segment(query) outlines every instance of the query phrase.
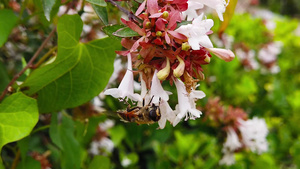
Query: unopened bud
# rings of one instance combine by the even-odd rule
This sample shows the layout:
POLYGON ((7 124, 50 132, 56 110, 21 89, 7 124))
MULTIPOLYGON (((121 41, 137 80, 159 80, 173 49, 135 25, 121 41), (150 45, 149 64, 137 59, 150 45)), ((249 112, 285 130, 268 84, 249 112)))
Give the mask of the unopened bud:
POLYGON ((164 80, 169 76, 170 70, 170 62, 168 58, 166 58, 166 66, 162 69, 156 74, 159 80, 164 80))
POLYGON ((205 62, 210 63, 210 59, 211 60, 209 56, 207 54, 206 57, 204 60, 205 62))
POLYGON ((190 46, 188 42, 186 42, 182 44, 182 50, 187 51, 190 49, 190 46))
POLYGON ((164 11, 162 15, 162 18, 167 19, 169 15, 168 11, 164 11))
POLYGON ((205 75, 200 71, 199 70, 197 78, 201 81, 205 80, 205 75))
POLYGON ((140 54, 136 57, 139 59, 142 59, 142 56, 140 54))
POLYGON ((157 38, 158 37, 162 36, 162 32, 161 31, 157 31, 156 34, 157 38))
POLYGON ((149 22, 146 22, 145 27, 147 28, 151 28, 151 22, 147 21, 149 22))
POLYGON ((233 60, 235 56, 233 52, 231 50, 216 48, 207 48, 209 52, 213 53, 214 54, 221 59, 227 62, 229 62, 233 60))
POLYGON ((178 78, 181 77, 184 72, 185 68, 185 64, 183 60, 184 59, 179 58, 181 57, 176 56, 179 62, 179 64, 176 68, 176 69, 173 70, 173 72, 174 76, 178 78))

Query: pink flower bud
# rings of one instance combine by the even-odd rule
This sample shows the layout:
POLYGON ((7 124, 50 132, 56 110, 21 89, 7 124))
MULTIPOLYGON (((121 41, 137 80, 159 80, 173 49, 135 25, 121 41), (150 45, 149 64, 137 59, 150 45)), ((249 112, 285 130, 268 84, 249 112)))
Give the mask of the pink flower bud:
POLYGON ((221 59, 227 62, 228 62, 232 61, 235 57, 234 53, 231 50, 218 48, 207 48, 208 51, 214 54, 221 59))

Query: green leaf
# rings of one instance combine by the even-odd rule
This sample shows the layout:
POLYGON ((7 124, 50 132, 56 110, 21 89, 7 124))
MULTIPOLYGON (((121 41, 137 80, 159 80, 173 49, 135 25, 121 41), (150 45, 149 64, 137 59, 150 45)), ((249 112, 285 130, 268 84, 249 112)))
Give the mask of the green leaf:
POLYGON ((122 125, 117 125, 119 126, 116 126, 108 130, 109 133, 112 139, 113 142, 117 147, 125 137, 126 135, 126 131, 122 125))
POLYGON ((178 23, 177 24, 176 29, 183 25, 192 24, 192 21, 182 21, 178 23))
POLYGON ((34 3, 35 10, 33 15, 37 15, 38 19, 38 22, 40 22, 40 25, 38 26, 41 26, 45 28, 49 26, 50 22, 47 20, 45 15, 44 12, 42 1, 45 1, 43 0, 33 0, 33 5, 34 3))
POLYGON ((89 146, 90 142, 91 142, 93 137, 94 137, 97 130, 97 125, 98 127, 99 123, 104 121, 105 120, 105 116, 93 116, 89 118, 87 124, 86 122, 76 121, 75 120, 76 132, 76 137, 80 144, 84 147, 89 146))
POLYGON ((90 164, 88 169, 109 169, 110 167, 110 159, 108 157, 97 155, 96 157, 95 155, 91 163, 90 164))
POLYGON ((122 28, 113 33, 113 35, 120 37, 131 37, 140 36, 139 34, 128 27, 123 27, 125 28, 122 28))
POLYGON ((107 5, 105 1, 106 0, 85 0, 88 2, 92 4, 94 4, 100 6, 106 7, 107 5))
POLYGON ((3 10, 0 10, 0 43, 0 47, 2 47, 5 42, 6 42, 9 35, 11 31, 14 27, 16 24, 18 20, 17 16, 16 16, 12 10, 5 9, 1 9, 3 10))
POLYGON ((17 167, 17 169, 41 169, 41 164, 40 162, 36 160, 31 157, 27 157, 25 162, 23 163, 19 163, 17 167))
POLYGON ((31 98, 27 96, 22 93, 16 93, 6 98, 0 105, 0 150, 5 144, 19 140, 25 137, 30 134, 31 131, 36 124, 38 120, 38 112, 36 100, 31 98))
POLYGON ((114 36, 113 33, 122 28, 124 28, 124 25, 118 24, 114 25, 109 25, 102 28, 103 32, 107 34, 108 36, 117 40, 121 40, 121 38, 119 37, 114 36))
POLYGON ((51 11, 53 7, 55 4, 56 0, 42 0, 43 7, 45 16, 48 21, 50 21, 51 17, 50 18, 51 11))
POLYGON ((119 42, 109 38, 105 38, 97 40, 84 44, 79 42, 80 35, 82 30, 83 23, 78 15, 65 15, 60 18, 57 29, 58 33, 58 52, 56 60, 52 63, 41 67, 33 71, 24 82, 21 87, 29 90, 23 91, 30 95, 37 93, 38 95, 38 104, 40 112, 48 112, 57 111, 62 109, 75 107, 84 103, 90 100, 101 92, 106 85, 113 71, 113 64, 115 56, 115 50, 120 49, 121 46, 119 42))
POLYGON ((61 165, 62 169, 79 169, 81 165, 81 149, 79 143, 76 139, 74 133, 74 123, 71 118, 67 117, 67 115, 63 114, 61 119, 61 123, 59 125, 58 118, 58 113, 53 113, 52 116, 50 130, 50 137, 54 144, 55 144, 60 148, 61 152, 61 165))
POLYGON ((100 19, 103 23, 104 25, 108 25, 108 17, 107 8, 105 7, 100 6, 92 4, 92 6, 94 10, 100 19))

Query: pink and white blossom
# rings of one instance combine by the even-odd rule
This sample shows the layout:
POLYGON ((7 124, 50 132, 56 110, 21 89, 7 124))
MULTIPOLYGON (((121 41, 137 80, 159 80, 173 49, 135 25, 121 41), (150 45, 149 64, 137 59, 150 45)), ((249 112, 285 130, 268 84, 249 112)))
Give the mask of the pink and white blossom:
POLYGON ((118 88, 114 88, 108 89, 103 93, 106 95, 110 95, 116 98, 121 98, 123 99, 127 97, 128 98, 135 101, 141 101, 142 99, 140 95, 134 93, 134 82, 132 68, 131 55, 129 54, 127 55, 128 61, 128 67, 124 77, 123 78, 118 88))
POLYGON ((176 117, 173 123, 173 126, 176 126, 183 117, 185 117, 185 120, 199 118, 202 113, 200 110, 196 109, 196 105, 195 101, 198 99, 201 99, 205 97, 205 93, 203 91, 195 90, 192 89, 191 93, 189 93, 187 92, 184 84, 181 80, 177 79, 174 79, 175 85, 177 89, 178 100, 178 104, 176 106, 175 111, 176 117))
POLYGON ((223 164, 227 165, 231 165, 235 163, 234 152, 236 150, 242 147, 242 145, 239 140, 238 136, 232 127, 229 127, 227 132, 227 136, 226 141, 223 145, 222 151, 223 153, 224 154, 222 158, 219 162, 219 164, 223 165, 223 164))
POLYGON ((268 149, 268 143, 266 139, 266 137, 268 133, 268 129, 266 123, 264 119, 260 119, 256 117, 253 117, 255 118, 246 121, 239 119, 240 124, 239 129, 241 133, 242 137, 242 141, 245 146, 248 147, 251 151, 256 152, 259 154, 260 154, 267 151, 268 149))
POLYGON ((210 40, 207 34, 211 33, 211 28, 214 24, 213 20, 211 19, 204 19, 203 21, 203 14, 202 14, 193 20, 192 24, 183 25, 181 26, 177 29, 175 31, 184 35, 189 38, 188 39, 189 45, 191 46, 193 50, 200 50, 200 48, 201 46, 207 48, 213 48, 212 42, 210 40))
POLYGON ((205 6, 209 7, 215 10, 217 13, 220 20, 223 21, 223 14, 225 11, 228 4, 225 0, 189 0, 188 3, 188 9, 184 12, 183 13, 183 17, 184 19, 187 15, 187 20, 190 21, 193 19, 198 17, 197 10, 201 9, 205 6))

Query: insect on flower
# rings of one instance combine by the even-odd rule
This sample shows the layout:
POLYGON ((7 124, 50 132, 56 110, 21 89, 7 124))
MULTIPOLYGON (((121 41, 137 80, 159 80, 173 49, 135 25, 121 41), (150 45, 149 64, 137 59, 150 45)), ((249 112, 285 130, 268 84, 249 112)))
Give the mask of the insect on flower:
POLYGON ((128 105, 128 106, 126 110, 121 110, 117 112, 122 121, 127 122, 134 122, 138 124, 152 124, 160 120, 161 116, 160 108, 153 103, 151 105, 152 100, 154 96, 153 96, 147 105, 145 105, 145 99, 143 99, 143 106, 130 107, 129 103, 126 102, 126 100, 121 100, 127 103, 128 105))

